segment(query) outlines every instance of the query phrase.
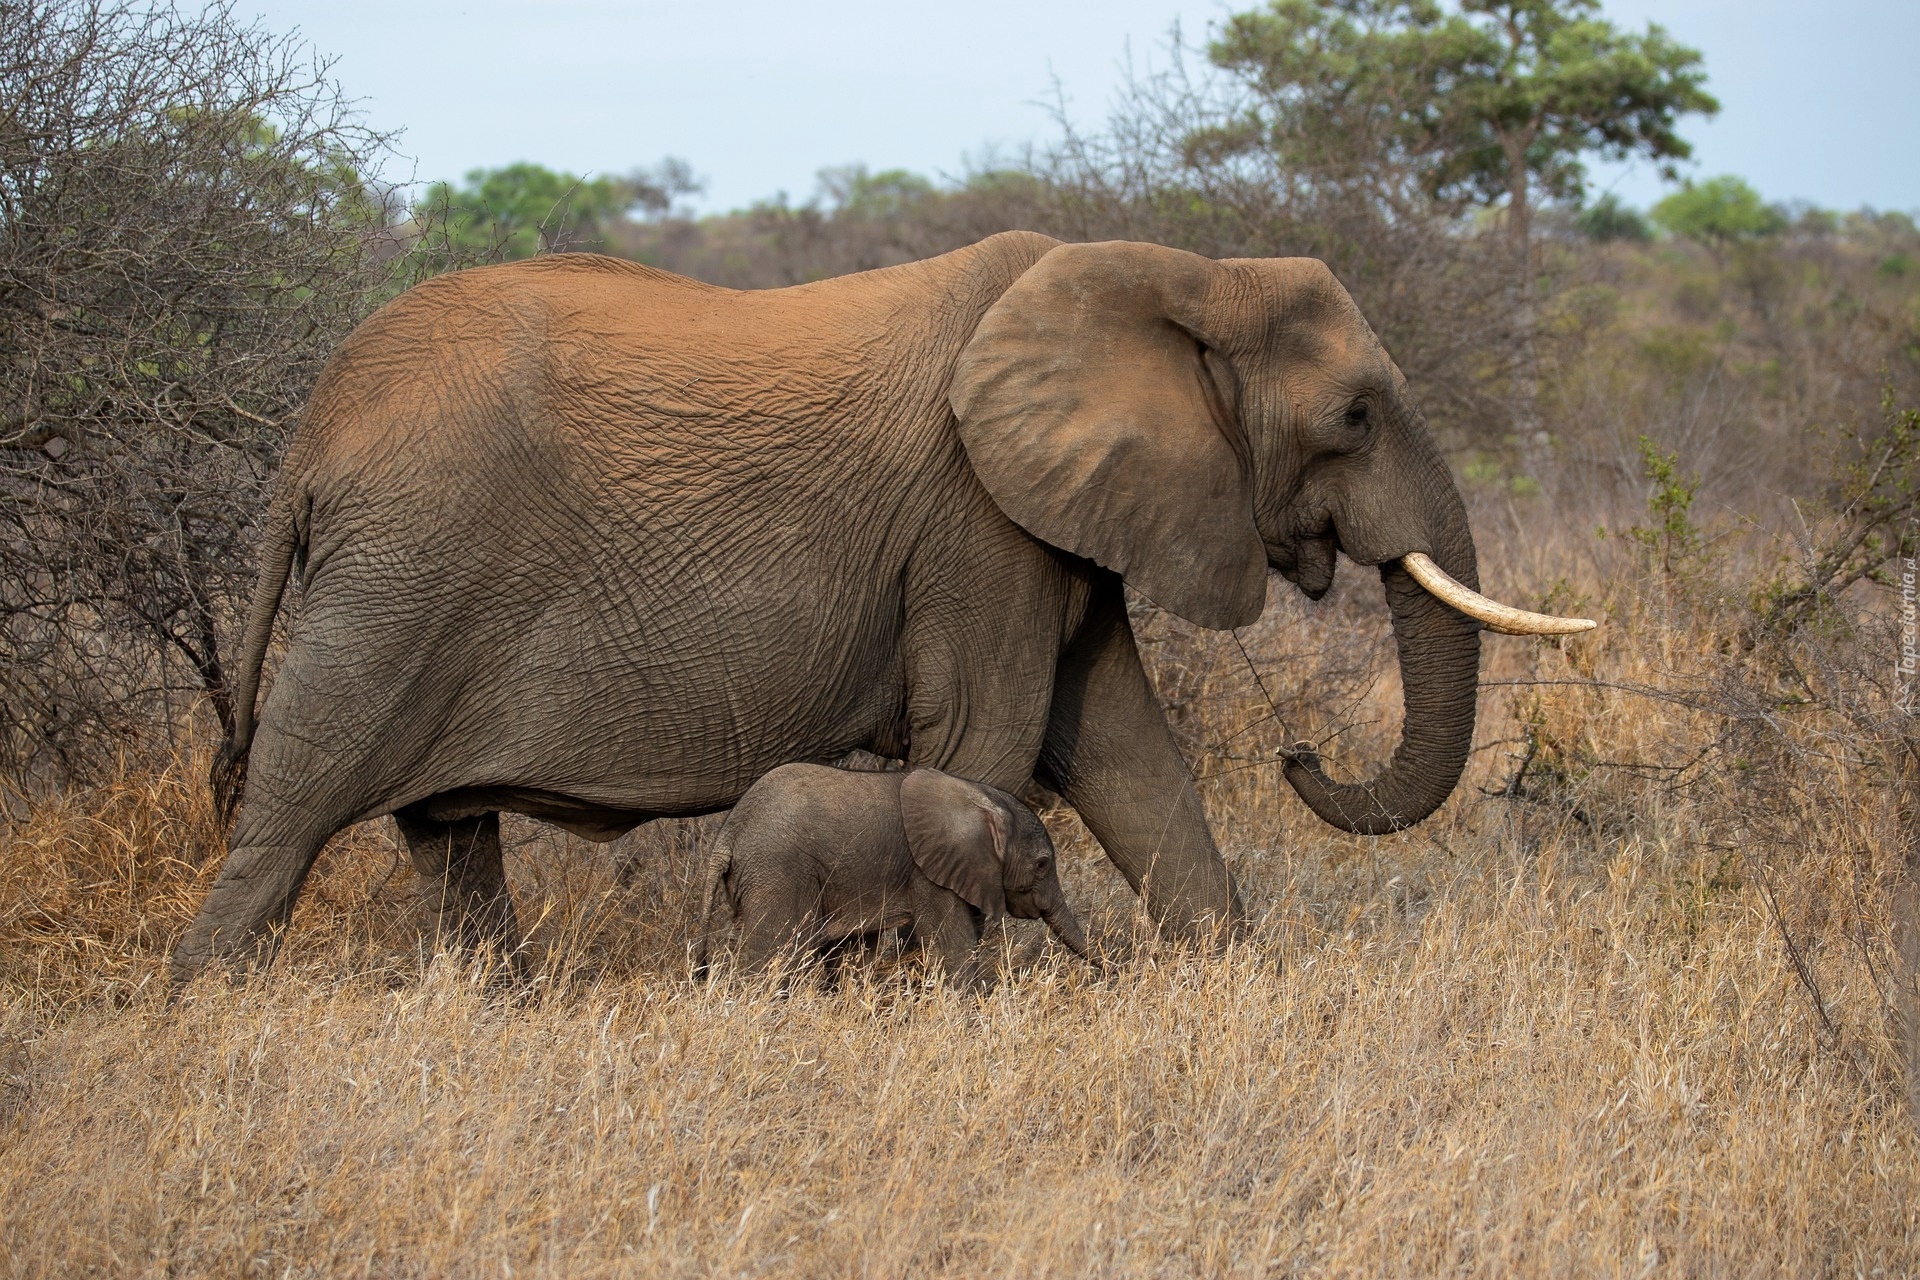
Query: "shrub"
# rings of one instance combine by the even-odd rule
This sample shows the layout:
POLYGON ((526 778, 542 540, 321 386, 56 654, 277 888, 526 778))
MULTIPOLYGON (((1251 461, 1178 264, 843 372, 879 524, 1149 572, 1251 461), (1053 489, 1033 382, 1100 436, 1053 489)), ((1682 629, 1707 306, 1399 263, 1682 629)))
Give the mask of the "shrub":
POLYGON ((370 183, 386 141, 357 123, 322 63, 295 41, 240 22, 228 3, 195 15, 118 0, 26 0, 0 9, 0 352, 0 682, 0 766, 16 776, 81 774, 132 739, 168 734, 202 693, 224 724, 231 716, 221 644, 251 575, 255 528, 270 474, 308 386, 336 342, 390 290, 398 251, 379 190, 370 183))

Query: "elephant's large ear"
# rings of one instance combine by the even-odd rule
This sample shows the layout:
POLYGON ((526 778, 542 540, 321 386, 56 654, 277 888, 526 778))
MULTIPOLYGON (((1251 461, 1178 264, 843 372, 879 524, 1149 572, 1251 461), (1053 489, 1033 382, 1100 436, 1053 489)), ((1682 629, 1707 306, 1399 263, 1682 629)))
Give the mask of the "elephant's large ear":
POLYGON ((950 890, 991 917, 1005 914, 1003 866, 1009 834, 1007 817, 980 786, 931 768, 911 771, 901 783, 901 814, 913 861, 930 880, 950 890))
POLYGON ((1251 493, 1227 390, 1218 386, 1225 360, 1206 337, 1209 300, 1223 293, 1224 268, 1194 254, 1143 244, 1113 242, 1055 247, 1021 276, 986 313, 958 360, 948 396, 972 467, 1002 511, 1036 537, 1117 571, 1153 601, 1198 624, 1221 629, 1251 623, 1264 606, 1267 559, 1253 520, 1251 493))

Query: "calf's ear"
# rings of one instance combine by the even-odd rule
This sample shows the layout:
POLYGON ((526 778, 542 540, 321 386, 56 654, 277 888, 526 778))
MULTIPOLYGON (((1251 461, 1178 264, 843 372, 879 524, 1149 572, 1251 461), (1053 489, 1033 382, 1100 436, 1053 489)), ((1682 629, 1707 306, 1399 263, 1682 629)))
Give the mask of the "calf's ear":
POLYGON ((919 870, 935 883, 955 893, 990 917, 1005 914, 1003 868, 1009 834, 1007 817, 981 786, 927 767, 910 772, 901 783, 901 813, 910 853, 919 870))

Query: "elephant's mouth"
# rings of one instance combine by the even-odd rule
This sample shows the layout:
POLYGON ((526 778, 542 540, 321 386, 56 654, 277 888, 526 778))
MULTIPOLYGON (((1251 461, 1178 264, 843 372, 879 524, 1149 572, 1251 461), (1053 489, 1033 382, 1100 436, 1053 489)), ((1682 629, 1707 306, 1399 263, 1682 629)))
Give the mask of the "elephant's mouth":
POLYGON ((1301 590, 1309 599, 1317 601, 1325 595, 1334 581, 1339 545, 1338 537, 1330 528, 1318 534, 1294 539, 1282 545, 1269 545, 1268 552, 1270 566, 1301 590))

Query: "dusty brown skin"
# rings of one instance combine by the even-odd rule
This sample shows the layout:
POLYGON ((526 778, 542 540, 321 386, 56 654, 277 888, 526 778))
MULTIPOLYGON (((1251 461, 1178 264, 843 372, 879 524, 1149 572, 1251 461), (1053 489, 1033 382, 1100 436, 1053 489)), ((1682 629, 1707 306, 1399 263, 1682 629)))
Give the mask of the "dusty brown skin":
POLYGON ((1421 550, 1459 582, 1477 587, 1473 546, 1456 488, 1395 367, 1325 265, 1310 259, 1218 261, 1139 243, 1064 245, 1031 233, 1007 233, 929 261, 782 290, 734 293, 606 257, 565 255, 439 277, 391 303, 344 343, 317 387, 277 490, 236 696, 241 721, 227 759, 247 765, 245 792, 221 875, 173 958, 182 979, 217 957, 264 958, 325 839, 348 824, 393 812, 435 899, 462 937, 516 938, 500 866, 497 811, 516 810, 604 839, 652 818, 720 810, 773 766, 865 748, 1014 791, 1035 777, 1074 806, 1167 933, 1202 937, 1243 914, 1143 671, 1126 621, 1121 576, 1160 604, 1206 627, 1242 626, 1259 615, 1270 566, 1316 598, 1331 584, 1336 550, 1382 571, 1399 645, 1408 708, 1401 747, 1372 784, 1336 787, 1304 753, 1286 774, 1316 813, 1350 830, 1390 830, 1422 819, 1456 783, 1472 733, 1479 627, 1415 586, 1397 558, 1421 550), (254 688, 284 581, 297 569, 306 593, 286 660, 253 729, 254 688))
POLYGON ((735 806, 708 856, 694 960, 696 972, 706 969, 721 892, 742 926, 739 957, 744 968, 758 971, 784 954, 910 925, 915 942, 937 957, 947 973, 966 985, 984 986, 992 971, 975 955, 984 927, 1003 915, 1044 920, 1064 945, 1084 958, 1088 952, 1084 932, 1064 899, 1047 830, 1025 804, 1006 792, 929 768, 903 772, 852 771, 802 763, 778 767, 753 785, 735 806))

